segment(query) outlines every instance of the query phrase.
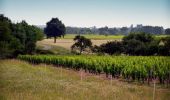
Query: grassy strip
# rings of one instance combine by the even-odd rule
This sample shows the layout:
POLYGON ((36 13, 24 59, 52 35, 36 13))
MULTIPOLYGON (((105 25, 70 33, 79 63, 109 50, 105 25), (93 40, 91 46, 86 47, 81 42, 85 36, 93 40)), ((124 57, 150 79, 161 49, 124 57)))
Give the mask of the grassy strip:
MULTIPOLYGON (((100 78, 96 78, 95 76, 84 76, 82 81, 79 74, 80 73, 75 72, 75 71, 58 68, 48 65, 33 65, 26 63, 22 61, 14 60, 0 60, 0 99, 3 100, 57 100, 111 100, 133 100, 131 99, 138 100, 151 100, 152 98, 152 93, 153 89, 154 88, 143 85, 135 85, 115 80, 112 81, 112 85, 109 80, 105 80, 100 78)), ((155 95, 156 100, 169 100, 170 96, 170 90, 159 88, 157 86, 155 95)))
MULTIPOLYGON (((123 35, 106 35, 108 36, 104 35, 90 34, 86 34, 81 36, 85 36, 87 38, 97 40, 103 40, 112 39, 119 40, 123 38, 125 36, 123 35)), ((72 39, 78 34, 66 34, 64 38, 65 39, 72 39)), ((167 37, 169 35, 153 35, 157 38, 167 37)))

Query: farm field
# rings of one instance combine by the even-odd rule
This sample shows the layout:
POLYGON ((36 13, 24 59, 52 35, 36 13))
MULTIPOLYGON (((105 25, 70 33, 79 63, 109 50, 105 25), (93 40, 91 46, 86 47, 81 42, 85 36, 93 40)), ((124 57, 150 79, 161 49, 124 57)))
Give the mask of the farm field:
MULTIPOLYGON (((90 34, 86 34, 84 35, 80 35, 90 39, 97 40, 120 40, 125 36, 123 35, 109 35, 105 36, 107 35, 102 35, 90 34)), ((64 38, 65 39, 72 39, 78 34, 66 34, 64 38)), ((166 37, 168 35, 155 35, 156 38, 166 37)), ((61 39, 63 39, 62 37, 61 39)))
POLYGON ((93 56, 95 55, 87 56, 75 56, 77 55, 71 56, 61 56, 41 55, 33 55, 35 56, 27 55, 21 55, 17 57, 19 58, 19 59, 27 61, 31 63, 37 64, 41 63, 52 64, 59 66, 64 66, 65 68, 69 68, 77 70, 82 70, 82 69, 89 73, 98 74, 105 73, 107 78, 108 77, 119 78, 123 78, 127 80, 128 81, 133 81, 138 80, 136 81, 144 83, 146 82, 149 84, 155 80, 159 80, 159 83, 163 84, 167 84, 167 87, 170 83, 170 58, 168 57, 164 57, 158 56, 156 57, 152 56, 148 57, 140 56, 113 56, 115 57, 109 56, 93 56))
MULTIPOLYGON (((58 38, 56 41, 56 43, 54 43, 54 39, 43 39, 42 41, 38 41, 37 44, 37 46, 41 46, 45 48, 46 49, 51 49, 51 47, 66 48, 64 49, 70 50, 72 45, 75 43, 73 39, 76 35, 77 34, 65 34, 67 35, 63 38, 58 38)), ((98 46, 104 43, 106 43, 110 41, 121 41, 121 39, 125 36, 123 35, 107 35, 109 36, 101 35, 82 35, 85 36, 87 38, 91 39, 91 40, 93 44, 93 45, 97 45, 98 46)), ((160 38, 168 36, 166 35, 158 35, 154 37, 159 38, 160 38)))
POLYGON ((50 40, 46 40, 38 41, 36 45, 36 49, 41 51, 44 50, 42 51, 47 51, 52 53, 55 54, 64 55, 71 54, 71 48, 70 48, 73 43, 71 42, 65 42, 69 40, 63 40, 65 41, 61 40, 58 41, 61 41, 55 44, 53 43, 52 39, 48 39, 50 40))
MULTIPOLYGON (((69 69, 58 67, 50 65, 41 64, 37 65, 33 65, 23 61, 17 60, 0 60, 0 92, 0 99, 3 100, 23 100, 21 99, 28 100, 55 100, 53 99, 62 100, 117 100, 152 100, 153 98, 153 85, 147 86, 149 85, 144 85, 136 83, 129 83, 116 79, 111 81, 102 77, 102 74, 101 76, 97 75, 85 74, 84 72, 71 70, 69 69), (80 78, 82 72, 82 76, 82 80, 81 77, 80 78)), ((155 94, 155 100, 169 100, 170 96, 170 90, 166 88, 164 88, 158 85, 156 85, 155 94)))
MULTIPOLYGON (((66 49, 70 50, 72 45, 74 44, 74 40, 72 39, 57 39, 55 44, 53 39, 45 39, 41 41, 39 41, 38 40, 37 45, 46 46, 48 48, 47 46, 57 46, 62 47, 66 49)), ((107 40, 104 39, 102 40, 91 40, 93 44, 94 45, 98 45, 98 46, 104 43, 106 43, 110 41, 116 41, 114 40, 109 40, 105 39, 107 40)))
MULTIPOLYGON (((87 37, 85 38, 96 40, 109 40, 107 39, 111 40, 109 39, 119 40, 123 38, 125 36, 123 35, 106 35, 108 36, 102 35, 90 34, 86 34, 84 35, 80 35, 85 37, 87 37)), ((65 39, 72 39, 78 34, 66 34, 64 38, 65 39)), ((62 39, 62 38, 61 37, 61 39, 62 39)))

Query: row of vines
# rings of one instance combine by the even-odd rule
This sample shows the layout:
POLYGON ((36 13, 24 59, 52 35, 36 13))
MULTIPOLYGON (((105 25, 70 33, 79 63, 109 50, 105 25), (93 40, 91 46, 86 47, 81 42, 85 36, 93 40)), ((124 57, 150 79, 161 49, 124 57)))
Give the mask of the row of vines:
POLYGON ((83 69, 87 72, 95 74, 99 74, 104 73, 106 74, 106 77, 111 76, 114 78, 122 78, 133 81, 136 80, 140 82, 148 82, 148 84, 154 80, 158 80, 161 84, 170 84, 170 57, 166 57, 152 56, 148 57, 142 56, 93 56, 95 55, 87 56, 61 56, 41 55, 19 55, 18 58, 19 59, 23 60, 28 61, 31 63, 37 64, 41 63, 52 64, 59 66, 61 66, 74 69, 77 70, 83 69))

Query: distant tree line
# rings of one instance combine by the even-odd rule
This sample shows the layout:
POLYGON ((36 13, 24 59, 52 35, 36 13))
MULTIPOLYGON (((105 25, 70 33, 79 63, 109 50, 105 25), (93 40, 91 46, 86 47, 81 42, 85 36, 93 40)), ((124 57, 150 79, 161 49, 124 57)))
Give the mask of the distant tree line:
POLYGON ((120 34, 127 35, 128 33, 135 32, 144 32, 157 35, 164 34, 168 34, 166 35, 170 34, 170 28, 164 29, 163 27, 157 26, 148 26, 138 25, 135 27, 134 28, 132 24, 130 27, 113 28, 108 28, 107 26, 105 27, 98 28, 94 27, 88 28, 70 27, 66 27, 66 34, 93 34, 108 35, 115 35, 120 34))
POLYGON ((43 37, 43 31, 39 28, 35 26, 29 25, 25 22, 27 21, 23 21, 19 23, 12 23, 10 19, 1 14, 0 17, 0 58, 4 58, 15 57, 19 54, 33 54, 35 50, 36 45, 36 41, 41 40, 43 37))

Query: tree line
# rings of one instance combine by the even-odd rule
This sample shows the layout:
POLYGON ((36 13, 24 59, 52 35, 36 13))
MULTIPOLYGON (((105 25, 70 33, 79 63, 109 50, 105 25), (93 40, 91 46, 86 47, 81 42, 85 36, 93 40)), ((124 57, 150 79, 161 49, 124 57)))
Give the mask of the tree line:
POLYGON ((36 42, 43 39, 46 34, 47 38, 54 37, 54 42, 56 42, 57 37, 60 37, 65 35, 65 25, 57 18, 52 18, 48 23, 47 21, 47 26, 43 31, 42 29, 37 27, 38 26, 30 25, 25 21, 24 20, 18 23, 14 23, 7 17, 6 17, 2 14, 0 14, 0 51, 0 58, 11 58, 16 57, 20 54, 33 54, 37 53, 36 50, 36 42))
POLYGON ((43 31, 39 28, 35 26, 31 25, 30 25, 25 21, 24 21, 17 23, 12 23, 12 21, 8 18, 3 15, 0 15, 0 58, 8 58, 15 57, 19 54, 33 54, 35 52, 36 42, 37 41, 43 39, 44 33, 43 35, 43 31))
POLYGON ((149 26, 138 25, 135 27, 132 26, 130 27, 113 28, 108 28, 107 26, 105 27, 98 28, 94 27, 88 28, 70 27, 66 27, 66 34, 94 34, 107 35, 105 36, 110 35, 126 35, 132 32, 144 32, 157 35, 164 34, 169 35, 170 33, 170 28, 164 29, 163 27, 157 26, 149 26))

